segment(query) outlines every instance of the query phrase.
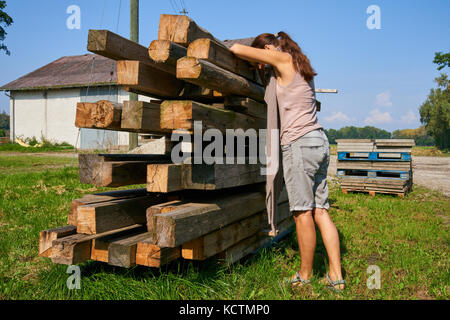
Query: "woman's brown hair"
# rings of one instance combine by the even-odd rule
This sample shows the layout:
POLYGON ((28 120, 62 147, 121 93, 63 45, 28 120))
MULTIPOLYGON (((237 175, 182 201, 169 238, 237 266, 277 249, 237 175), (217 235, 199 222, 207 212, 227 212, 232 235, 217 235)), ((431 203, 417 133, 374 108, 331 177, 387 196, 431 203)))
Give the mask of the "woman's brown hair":
POLYGON ((269 33, 263 33, 256 37, 251 46, 257 48, 263 49, 267 45, 273 45, 280 48, 284 52, 290 53, 293 58, 295 68, 304 78, 308 82, 314 79, 317 74, 311 66, 310 61, 306 55, 304 55, 298 44, 286 33, 281 31, 276 35, 269 33))

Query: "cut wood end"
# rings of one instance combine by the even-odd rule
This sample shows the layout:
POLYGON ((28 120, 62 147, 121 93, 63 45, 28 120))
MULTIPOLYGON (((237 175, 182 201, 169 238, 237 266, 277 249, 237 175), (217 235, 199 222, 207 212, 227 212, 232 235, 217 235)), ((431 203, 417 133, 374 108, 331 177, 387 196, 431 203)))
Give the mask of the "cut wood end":
POLYGON ((200 63, 197 58, 191 57, 186 57, 179 59, 177 62, 177 78, 182 79, 198 79, 201 73, 202 67, 200 63))
POLYGON ((149 47, 149 54, 150 58, 156 62, 164 62, 168 60, 170 56, 170 41, 168 40, 153 40, 149 47))
POLYGON ((189 46, 187 52, 187 56, 189 57, 193 57, 201 59, 207 59, 209 56, 210 47, 211 43, 211 39, 206 38, 202 38, 196 40, 189 44, 189 46))

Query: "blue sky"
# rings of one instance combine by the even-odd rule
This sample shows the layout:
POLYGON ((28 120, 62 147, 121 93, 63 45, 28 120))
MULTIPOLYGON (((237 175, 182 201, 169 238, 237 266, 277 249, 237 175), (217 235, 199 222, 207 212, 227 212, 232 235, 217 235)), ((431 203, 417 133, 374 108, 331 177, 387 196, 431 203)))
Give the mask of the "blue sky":
MULTIPOLYGON (((184 1, 190 17, 221 40, 254 36, 264 32, 287 31, 309 57, 318 74, 315 81, 317 88, 339 88, 339 95, 318 94, 318 99, 322 101, 322 111, 319 115, 319 120, 325 128, 338 128, 349 125, 362 126, 371 125, 391 131, 406 128, 415 128, 420 125, 418 109, 434 84, 433 79, 440 75, 432 61, 436 51, 450 51, 450 0, 414 1, 349 0, 305 1, 272 0, 244 1, 230 0, 224 1, 204 0, 141 0, 140 17, 140 44, 147 46, 157 37, 159 15, 163 13, 174 14, 184 1), (370 16, 366 11, 371 4, 380 7, 381 29, 370 30, 365 23, 370 16)), ((129 0, 43 0, 39 1, 19 0, 7 0, 6 12, 14 18, 14 24, 7 29, 8 34, 5 42, 12 53, 9 57, 0 52, 0 86, 61 57, 86 53, 87 35, 89 29, 108 29, 128 37, 129 19, 129 0), (69 30, 65 24, 70 14, 65 12, 70 5, 78 5, 81 10, 81 29, 69 30), (120 19, 118 6, 121 2, 120 19)), ((9 111, 9 99, 0 92, 0 111, 9 111)))

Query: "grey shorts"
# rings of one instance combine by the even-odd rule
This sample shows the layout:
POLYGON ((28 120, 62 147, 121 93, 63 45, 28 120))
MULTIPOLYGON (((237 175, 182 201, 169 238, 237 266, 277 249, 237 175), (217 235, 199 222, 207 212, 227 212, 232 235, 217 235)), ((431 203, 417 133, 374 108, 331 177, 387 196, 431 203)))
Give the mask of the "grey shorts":
POLYGON ((329 209, 328 197, 329 193, 327 183, 327 171, 330 159, 330 152, 328 140, 323 130, 315 130, 306 134, 288 145, 281 146, 283 160, 283 170, 285 183, 289 199, 290 211, 307 211, 315 208, 320 208, 329 209))

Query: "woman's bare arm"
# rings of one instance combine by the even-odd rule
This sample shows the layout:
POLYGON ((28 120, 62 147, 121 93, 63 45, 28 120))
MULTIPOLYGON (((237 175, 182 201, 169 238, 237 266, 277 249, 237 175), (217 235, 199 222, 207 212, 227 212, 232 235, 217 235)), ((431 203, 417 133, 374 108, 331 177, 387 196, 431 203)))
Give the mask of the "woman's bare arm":
POLYGON ((269 64, 277 68, 284 64, 291 64, 292 58, 288 53, 279 51, 261 49, 243 45, 241 44, 234 44, 230 49, 234 54, 240 58, 251 62, 265 64, 269 64))

